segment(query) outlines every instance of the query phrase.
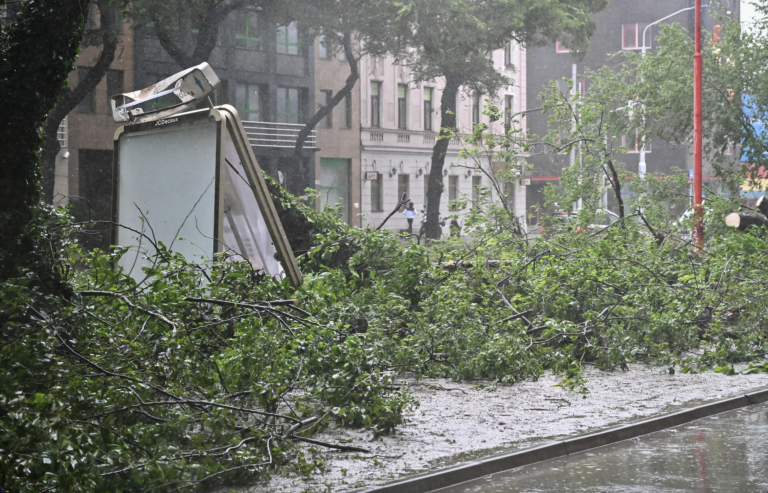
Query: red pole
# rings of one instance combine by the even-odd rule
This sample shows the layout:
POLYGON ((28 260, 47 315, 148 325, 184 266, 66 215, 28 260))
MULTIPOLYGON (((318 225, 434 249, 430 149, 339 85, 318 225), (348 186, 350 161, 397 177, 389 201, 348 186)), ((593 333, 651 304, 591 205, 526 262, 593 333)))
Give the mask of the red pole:
POLYGON ((704 233, 702 219, 703 219, 702 194, 702 65, 701 42, 701 0, 695 0, 695 28, 694 33, 695 43, 694 66, 694 204, 696 220, 695 233, 696 244, 699 249, 703 249, 704 233))

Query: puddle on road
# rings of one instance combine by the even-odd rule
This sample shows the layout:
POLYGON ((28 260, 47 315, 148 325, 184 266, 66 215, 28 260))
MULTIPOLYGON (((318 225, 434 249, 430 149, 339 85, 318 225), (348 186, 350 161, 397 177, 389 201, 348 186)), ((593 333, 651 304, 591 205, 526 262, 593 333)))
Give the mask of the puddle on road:
POLYGON ((440 493, 588 492, 633 493, 703 493, 768 492, 768 403, 711 417, 634 439, 566 457, 531 465, 441 490, 440 493))

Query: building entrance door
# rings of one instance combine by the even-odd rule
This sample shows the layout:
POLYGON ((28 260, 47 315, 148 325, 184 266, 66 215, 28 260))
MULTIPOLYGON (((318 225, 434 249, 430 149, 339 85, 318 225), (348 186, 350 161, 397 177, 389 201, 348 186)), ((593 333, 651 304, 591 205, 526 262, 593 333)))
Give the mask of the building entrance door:
POLYGON ((334 207, 338 204, 342 204, 342 219, 349 224, 349 170, 350 164, 348 159, 330 158, 320 158, 321 170, 321 202, 322 206, 334 207))

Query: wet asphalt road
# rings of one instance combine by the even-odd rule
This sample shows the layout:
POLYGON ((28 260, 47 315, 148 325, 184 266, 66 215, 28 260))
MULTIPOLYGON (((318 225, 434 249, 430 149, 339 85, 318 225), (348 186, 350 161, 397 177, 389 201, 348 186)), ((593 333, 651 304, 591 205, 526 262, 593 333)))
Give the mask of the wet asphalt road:
POLYGON ((721 414, 627 441, 497 474, 438 491, 441 493, 594 492, 630 493, 768 493, 768 403, 721 414))

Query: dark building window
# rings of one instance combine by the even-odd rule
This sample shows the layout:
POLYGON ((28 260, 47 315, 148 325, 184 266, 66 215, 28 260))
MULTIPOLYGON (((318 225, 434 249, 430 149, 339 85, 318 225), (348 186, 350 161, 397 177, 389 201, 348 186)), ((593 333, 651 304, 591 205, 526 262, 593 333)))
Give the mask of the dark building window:
MULTIPOLYGON (((78 154, 79 197, 83 200, 77 200, 73 205, 73 212, 78 220, 87 221, 111 221, 112 190, 113 150, 79 149, 78 154)), ((84 236, 83 243, 87 249, 99 248, 103 250, 107 249, 110 242, 109 227, 103 224, 97 225, 84 236)))
POLYGON ((376 179, 371 181, 371 210, 375 212, 379 212, 383 211, 383 175, 380 173, 376 173, 376 179))
MULTIPOLYGON (((78 105, 78 109, 79 113, 90 114, 95 113, 95 104, 94 89, 88 93, 78 105)), ((82 84, 85 79, 92 68, 86 67, 77 67, 78 80, 78 84, 82 84)))
POLYGON ((298 30, 295 22, 291 22, 288 26, 280 26, 277 30, 277 53, 292 55, 299 55, 299 43, 300 43, 298 30))
POLYGON ((475 207, 479 206, 477 205, 480 198, 480 188, 482 185, 482 176, 472 176, 472 199, 475 207))
POLYGON ((106 110, 107 114, 112 114, 111 101, 111 97, 115 95, 122 94, 124 91, 123 74, 123 70, 115 70, 109 69, 106 74, 107 84, 107 106, 106 110))
POLYGON ((256 12, 246 11, 235 17, 235 46, 249 50, 262 50, 262 33, 259 14, 256 12))
MULTIPOLYGON (((401 200, 404 194, 407 199, 410 198, 409 181, 410 175, 406 174, 398 174, 398 192, 397 201, 401 200)), ((404 210, 405 206, 401 207, 401 211, 404 210)))
POLYGON ((295 124, 304 123, 306 116, 307 90, 303 88, 277 87, 277 122, 282 123, 293 123, 295 124))
POLYGON ((319 42, 318 55, 320 59, 329 59, 331 58, 330 53, 326 44, 325 36, 320 36, 319 38, 319 42))
POLYGON ((235 106, 244 121, 269 121, 266 112, 268 106, 266 98, 267 92, 262 86, 257 84, 237 83, 235 87, 235 106))
POLYGON ((449 175, 449 187, 448 192, 449 210, 456 210, 456 206, 453 202, 458 199, 458 175, 449 175))
POLYGON ((635 49, 640 47, 638 43, 638 29, 639 25, 636 23, 627 23, 622 25, 622 49, 635 49))
MULTIPOLYGON (((324 107, 328 107, 331 105, 332 95, 332 90, 321 90, 322 103, 324 107)), ((327 115, 324 120, 326 128, 331 128, 333 125, 333 111, 331 110, 327 115)))
POLYGON ((407 129, 407 85, 403 84, 398 84, 397 102, 398 108, 398 129, 407 129))
POLYGON ((622 136, 622 146, 627 148, 627 152, 631 153, 635 153, 639 152, 639 145, 636 131, 629 133, 622 136))
POLYGON ((504 108, 505 116, 504 121, 508 128, 512 128, 512 121, 514 113, 514 95, 505 95, 505 103, 504 108))
POLYGON ((513 51, 512 47, 511 42, 507 42, 504 49, 504 61, 505 67, 512 68, 514 67, 513 58, 513 51))
POLYGON ((371 81, 371 127, 380 127, 380 102, 381 82, 377 81, 371 81))
POLYGON ((481 105, 481 96, 479 92, 475 91, 473 94, 472 103, 472 121, 473 125, 480 125, 481 105))
POLYGON ((344 100, 345 108, 345 119, 344 128, 352 128, 352 99, 351 94, 347 94, 344 100))
POLYGON ((433 88, 428 87, 424 89, 424 131, 432 131, 433 127, 432 123, 433 117, 433 105, 432 101, 433 97, 433 88))

